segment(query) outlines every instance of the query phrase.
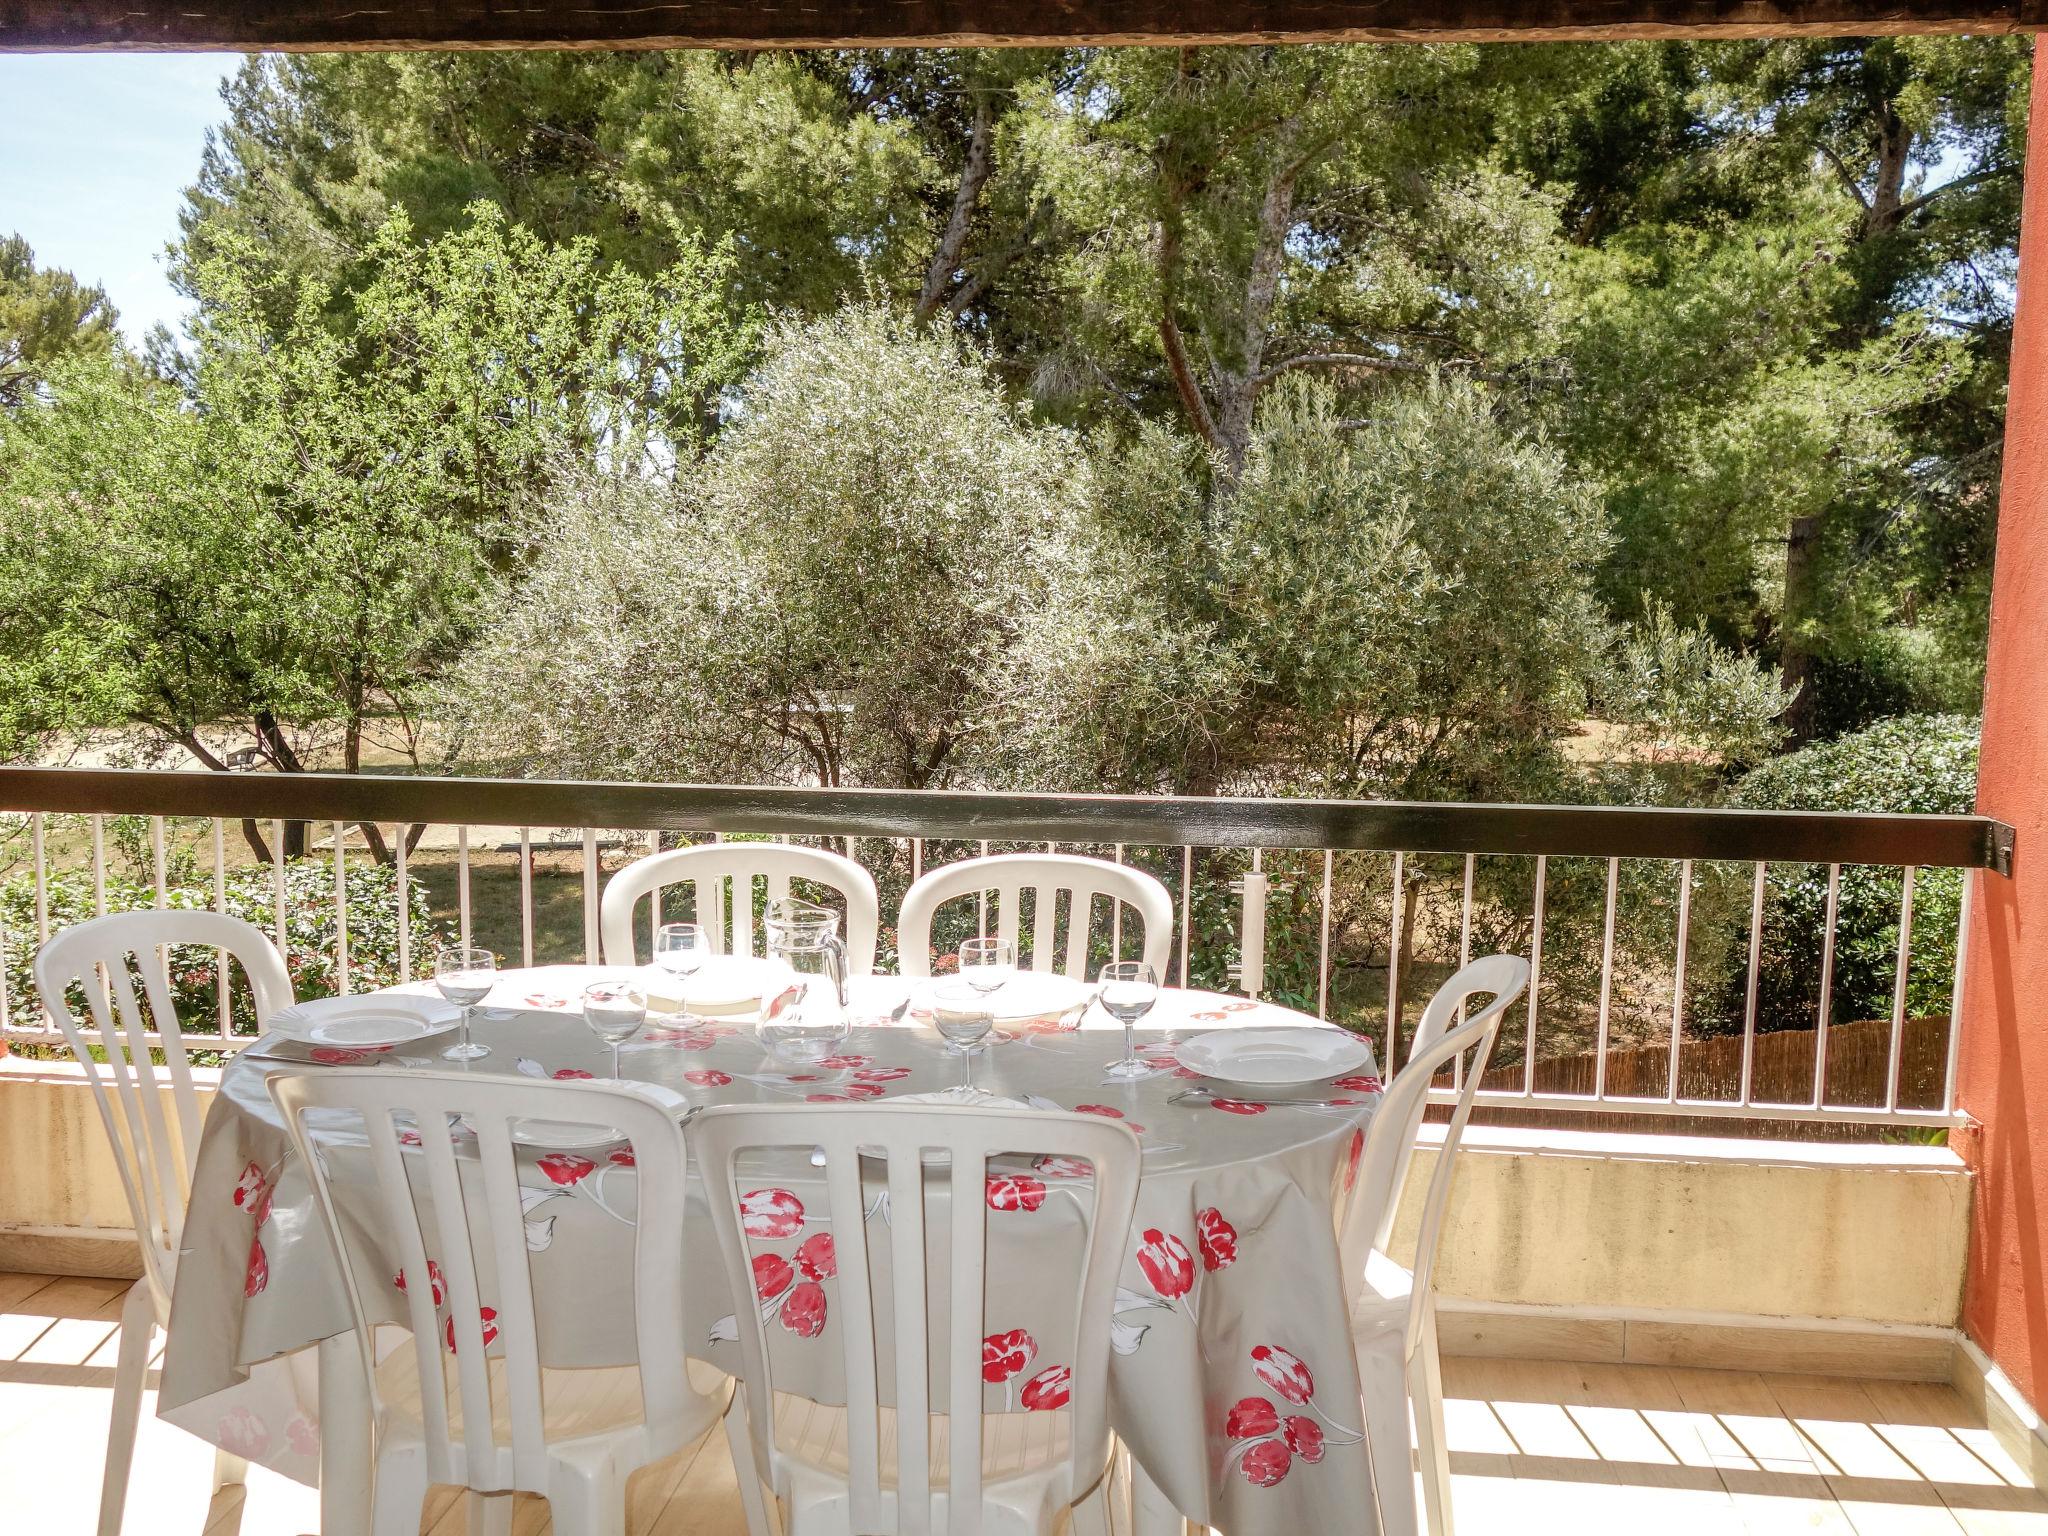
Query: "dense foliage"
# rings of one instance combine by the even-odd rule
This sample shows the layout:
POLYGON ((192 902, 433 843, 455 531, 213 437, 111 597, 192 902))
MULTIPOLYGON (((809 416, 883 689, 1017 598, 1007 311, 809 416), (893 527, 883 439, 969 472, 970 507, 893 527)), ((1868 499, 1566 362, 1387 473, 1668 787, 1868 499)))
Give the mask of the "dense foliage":
MULTIPOLYGON (((1973 810, 1976 790, 1979 721, 1965 716, 1915 716, 1890 719, 1838 740, 1820 743, 1765 764, 1745 776, 1731 796, 1736 805, 1759 809, 1951 814, 1973 810)), ((1891 1018, 1898 961, 1904 875, 1892 867, 1850 866, 1841 871, 1829 1014, 1837 1022, 1891 1018)), ((1772 866, 1767 882, 1757 1006, 1758 1029, 1813 1028, 1818 1005, 1817 957, 1825 941, 1828 871, 1823 866, 1772 866)), ((1907 1016, 1947 1015, 1954 978, 1962 881, 1957 870, 1917 871, 1913 891, 1911 959, 1904 1002, 1907 1016)), ((1746 998, 1747 949, 1702 976, 1703 1023, 1739 1030, 1746 998)), ((1738 882, 1747 902, 1747 875, 1738 882)))
POLYGON ((459 227, 420 247, 402 213, 378 227, 339 319, 334 289, 312 277, 281 293, 263 248, 226 234, 191 272, 202 300, 196 347, 170 379, 120 350, 71 357, 49 366, 42 399, 0 416, 0 751, 21 752, 55 736, 117 725, 143 727, 148 741, 218 768, 220 730, 234 729, 275 769, 301 768, 310 738, 323 731, 353 769, 372 718, 415 749, 416 691, 469 643, 510 552, 507 524, 565 451, 639 467, 694 442, 746 348, 719 305, 723 258, 689 255, 651 279, 598 264, 588 241, 552 246, 479 203, 459 227))
POLYGON ((1781 670, 1797 695, 1787 720, 1796 741, 1910 710, 1975 707, 2002 422, 2029 55, 2017 39, 1932 37, 1594 45, 596 55, 340 56, 253 60, 228 90, 229 113, 192 195, 179 257, 191 283, 214 251, 251 238, 280 282, 316 275, 340 301, 361 283, 375 233, 396 209, 424 241, 456 227, 480 197, 552 244, 588 237, 601 262, 646 275, 732 238, 727 305, 816 318, 863 299, 976 338, 1005 386, 1047 417, 1123 440, 1148 421, 1199 442, 1226 494, 1250 455, 1262 405, 1289 378, 1328 380, 1348 421, 1448 376, 1482 386, 1488 407, 1521 431, 1536 427, 1592 496, 1603 535, 1595 590, 1611 616, 1630 621, 1659 611, 1781 670))
MULTIPOLYGON (((415 880, 408 881, 410 975, 398 966, 397 878, 391 867, 354 865, 349 869, 348 979, 351 991, 364 991, 431 974, 435 945, 448 934, 430 919, 425 889, 415 880)), ((333 865, 327 858, 287 863, 284 908, 287 970, 298 999, 335 995, 341 988, 336 959, 337 926, 333 865)), ((214 951, 181 946, 168 951, 172 1004, 189 1029, 215 1030, 219 1016, 219 972, 214 951)), ((220 910, 254 924, 268 936, 276 933, 275 873, 267 867, 230 870, 220 910)), ((99 905, 90 877, 63 872, 48 881, 46 916, 51 933, 95 916, 99 905)), ((33 878, 22 874, 0 883, 0 924, 13 936, 37 932, 33 878)), ((37 995, 31 972, 33 945, 9 945, 4 983, 11 1006, 18 1010, 37 995)), ((153 886, 111 873, 103 891, 108 912, 148 909, 157 903, 153 886)), ((215 910, 215 894, 209 879, 169 885, 162 904, 174 910, 215 910)), ((256 1023, 245 980, 230 971, 231 1033, 252 1035, 256 1023)), ((73 1006, 86 1007, 81 995, 73 1006)))
POLYGON ((20 408, 37 390, 47 369, 59 359, 76 354, 104 354, 111 346, 116 313, 103 290, 79 283, 72 274, 58 269, 39 269, 29 244, 17 235, 0 237, 0 408, 20 408))

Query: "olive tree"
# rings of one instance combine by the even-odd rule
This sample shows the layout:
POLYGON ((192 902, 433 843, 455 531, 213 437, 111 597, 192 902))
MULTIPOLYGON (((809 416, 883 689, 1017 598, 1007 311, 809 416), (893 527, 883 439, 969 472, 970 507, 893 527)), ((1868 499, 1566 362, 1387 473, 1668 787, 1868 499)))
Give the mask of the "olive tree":
POLYGON ((728 423, 706 456, 665 482, 587 467, 567 474, 532 527, 520 584, 459 677, 458 708, 479 732, 554 772, 929 787, 981 770, 1000 752, 1021 669, 1014 653, 1035 617, 1059 605, 1088 498, 1087 463, 1070 433, 1033 425, 995 384, 984 361, 948 337, 858 305, 816 322, 785 321, 767 335, 764 359, 730 405, 728 423))

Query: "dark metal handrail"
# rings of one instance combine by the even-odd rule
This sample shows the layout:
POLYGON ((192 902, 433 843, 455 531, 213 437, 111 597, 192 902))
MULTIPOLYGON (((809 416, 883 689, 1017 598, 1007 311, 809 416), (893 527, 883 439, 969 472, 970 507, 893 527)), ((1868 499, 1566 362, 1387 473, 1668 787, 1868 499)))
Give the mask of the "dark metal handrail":
POLYGON ((675 831, 1175 846, 1361 850, 1981 868, 2011 874, 2013 828, 1983 816, 1199 797, 1166 797, 657 784, 364 775, 0 768, 0 812, 197 816, 264 820, 598 827, 675 831))

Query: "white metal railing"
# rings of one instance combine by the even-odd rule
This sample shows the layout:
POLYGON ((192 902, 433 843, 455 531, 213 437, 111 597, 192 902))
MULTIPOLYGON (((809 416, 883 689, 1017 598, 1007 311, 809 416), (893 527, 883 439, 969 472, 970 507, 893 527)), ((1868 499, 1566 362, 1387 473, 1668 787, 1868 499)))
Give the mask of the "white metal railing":
MULTIPOLYGON (((1560 811, 1554 852, 1531 851, 1528 839, 1496 852, 1465 848, 1455 914, 1456 954, 1460 964, 1473 954, 1481 872, 1492 859, 1517 859, 1533 868, 1528 900, 1514 916, 1524 924, 1534 974, 1521 1023, 1520 1062, 1490 1075, 1478 1094, 1481 1104, 1514 1109, 1930 1126, 1955 1124, 1956 1013, 1967 963, 1966 939, 1972 888, 2010 852, 2009 833, 1975 818, 1867 818, 1888 828, 1844 828, 1841 819, 1797 818, 1773 825, 1795 855, 1837 845, 1859 851, 1881 832, 1883 844, 1911 845, 1929 862, 1965 868, 1946 1042, 1938 1092, 1902 1102, 1919 864, 1901 862, 1898 938, 1881 1096, 1853 1104, 1830 1097, 1828 1039, 1843 1023, 1830 1017, 1843 868, 1872 860, 1829 860, 1821 948, 1813 958, 1816 1000, 1811 1071, 1798 1097, 1760 1093, 1757 1077, 1758 1005, 1770 871, 1780 860, 1750 859, 1746 974, 1743 978, 1739 1069, 1707 1096, 1682 1092, 1680 1064, 1688 1048, 1701 1044, 1689 1029, 1687 999, 1700 861, 1688 852, 1748 836, 1743 826, 1693 820, 1648 824, 1668 835, 1647 838, 1631 824, 1586 821, 1602 814, 1627 817, 1656 813, 1560 811), (1675 949, 1668 966, 1670 992, 1668 1037, 1649 1045, 1669 1060, 1661 1094, 1619 1089, 1610 1079, 1623 859, 1668 862, 1675 878, 1675 949), (1626 840, 1629 852, 1608 852, 1597 926, 1597 982, 1591 1004, 1590 1091, 1561 1091, 1545 1083, 1546 965, 1559 963, 1554 946, 1553 859, 1592 859, 1599 840, 1626 840)), ((1181 816, 1192 802, 1112 802, 1093 797, 1029 797, 1035 828, 1071 805, 1076 837, 1032 843, 1126 860, 1140 856, 1176 888, 1172 979, 1180 983, 1223 972, 1247 995, 1263 994, 1274 944, 1314 947, 1313 998, 1298 994, 1320 1016, 1372 1031, 1385 1057, 1397 1051, 1407 1016, 1423 1001, 1402 971, 1404 927, 1422 919, 1407 910, 1409 874, 1424 860, 1447 856, 1349 833, 1343 846, 1304 847, 1286 842, 1283 823, 1324 802, 1203 802, 1212 822, 1221 806, 1259 807, 1263 821, 1245 811, 1251 864, 1234 880, 1217 876, 1210 894, 1229 888, 1235 930, 1223 938, 1197 933, 1198 854, 1220 843, 1105 841, 1089 834, 1116 822, 1105 806, 1140 824, 1162 806, 1181 816), (1338 1006, 1332 924, 1339 897, 1338 861, 1364 855, 1389 859, 1385 892, 1387 973, 1383 1007, 1338 1006), (1295 927, 1276 935, 1270 924, 1274 891, 1313 890, 1311 902, 1293 904, 1295 927), (1269 858, 1287 860, 1299 878, 1275 877, 1269 858)), ((315 963, 332 969, 332 990, 346 993, 366 983, 368 946, 350 942, 370 915, 362 907, 368 851, 350 849, 350 830, 373 824, 388 838, 392 861, 388 914, 395 925, 395 972, 416 976, 430 960, 414 950, 414 877, 421 865, 411 837, 426 825, 453 826, 454 912, 437 915, 467 942, 477 922, 473 829, 507 824, 482 820, 417 822, 337 818, 316 823, 328 845, 316 854, 330 868, 331 925, 317 955, 293 929, 305 927, 307 863, 287 865, 287 820, 273 814, 255 824, 268 836, 271 935, 296 973, 315 963)), ((520 825, 503 852, 516 852, 516 961, 525 964, 597 959, 603 851, 653 847, 655 827, 629 830, 593 825, 544 829, 556 835, 537 843, 534 825, 520 825), (572 865, 581 898, 581 939, 546 952, 536 920, 535 859, 542 853, 572 865)), ((135 796, 102 797, 107 809, 67 814, 73 867, 53 869, 50 825, 59 808, 15 811, 7 819, 26 834, 26 859, 16 855, 17 882, 25 872, 32 887, 25 923, 0 911, 0 1021, 17 1044, 60 1043, 35 998, 20 995, 23 958, 52 932, 52 880, 89 870, 92 913, 110 910, 109 816, 127 814, 135 796)), ((1016 826, 989 825, 993 838, 961 838, 947 825, 937 839, 866 831, 882 819, 861 801, 844 834, 778 831, 797 811, 691 813, 699 823, 687 836, 752 834, 829 840, 852 856, 917 877, 947 852, 957 858, 1026 840, 1004 835, 1016 826)), ((147 899, 160 907, 173 898, 169 828, 176 826, 184 859, 206 853, 205 894, 216 911, 230 908, 230 848, 242 837, 233 817, 146 814, 147 899)), ((216 957, 218 1000, 211 1033, 198 1033, 183 1020, 188 1041, 229 1053, 248 1041, 231 1028, 225 957, 216 957)), ((1432 817, 1463 808, 1478 818, 1521 810, 1541 820, 1556 808, 1432 807, 1432 817)), ((273 809, 294 784, 291 776, 263 776, 273 809)), ((0 770, 0 814, 5 811, 23 770, 0 770)), ((961 822, 960 803, 942 796, 929 807, 944 821, 961 822)), ((380 793, 428 783, 458 790, 464 781, 383 780, 380 793)), ((1508 842, 1507 836, 1453 822, 1459 838, 1508 842)), ((1429 916, 1449 948, 1448 900, 1435 904, 1429 916)), ((68 807, 65 797, 37 792, 13 796, 68 807)), ((231 887, 246 893, 253 866, 243 864, 231 887)), ((572 797, 581 785, 536 786, 572 797)), ((899 824, 907 813, 895 796, 888 810, 899 824)), ((739 792, 674 790, 679 798, 739 792)), ((136 775, 127 778, 196 779, 206 775, 136 775)), ((1110 943, 1122 951, 1120 913, 1110 943)), ((198 886, 187 883, 178 899, 191 901, 198 886)), ((1346 879, 1342 889, 1355 897, 1360 882, 1346 879)), ((823 813, 804 808, 809 826, 823 813)), ((984 897, 977 922, 989 921, 984 897)), ((1496 897, 1487 915, 1501 916, 1496 897)), ((446 849, 434 856, 445 871, 446 849)))

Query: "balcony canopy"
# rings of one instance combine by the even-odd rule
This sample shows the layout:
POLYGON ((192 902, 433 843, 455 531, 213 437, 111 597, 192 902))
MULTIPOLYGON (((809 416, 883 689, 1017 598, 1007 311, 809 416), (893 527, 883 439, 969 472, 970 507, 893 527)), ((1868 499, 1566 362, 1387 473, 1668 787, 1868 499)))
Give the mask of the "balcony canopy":
POLYGON ((532 0, 516 8, 483 0, 416 0, 379 7, 343 0, 0 0, 0 50, 301 50, 443 48, 1162 44, 1340 41, 1517 40, 2034 30, 2048 20, 2048 0, 687 0, 655 5, 636 0, 532 0))

